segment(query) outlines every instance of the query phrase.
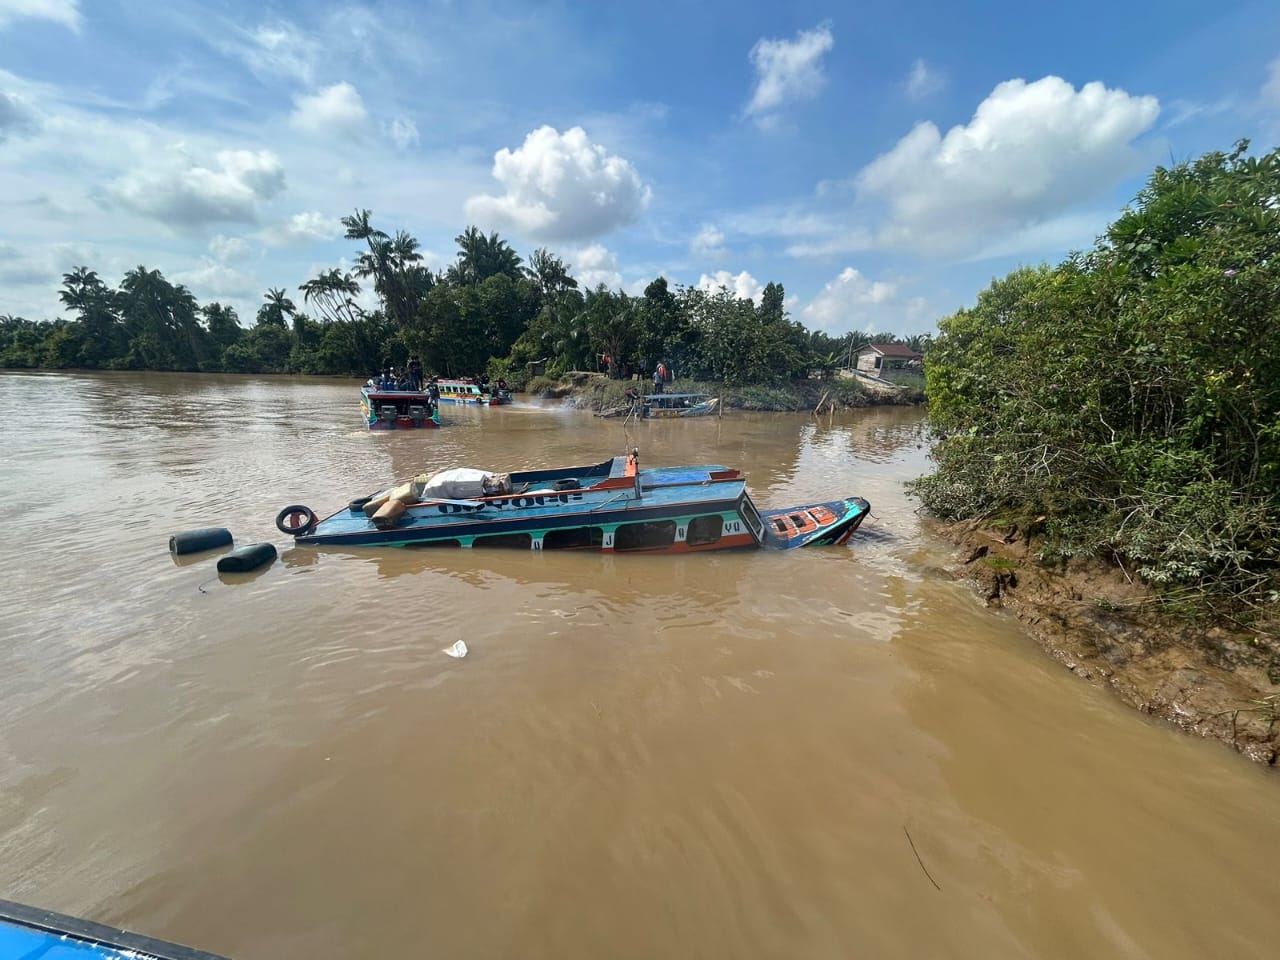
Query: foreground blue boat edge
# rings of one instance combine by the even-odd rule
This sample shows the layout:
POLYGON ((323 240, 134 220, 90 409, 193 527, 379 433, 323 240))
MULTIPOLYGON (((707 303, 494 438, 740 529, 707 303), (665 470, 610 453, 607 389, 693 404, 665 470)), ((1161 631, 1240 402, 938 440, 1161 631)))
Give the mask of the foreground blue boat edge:
POLYGON ((0 960, 21 960, 31 957, 53 960, 76 957, 84 960, 123 957, 158 960, 228 960, 222 956, 55 912, 0 899, 0 960))

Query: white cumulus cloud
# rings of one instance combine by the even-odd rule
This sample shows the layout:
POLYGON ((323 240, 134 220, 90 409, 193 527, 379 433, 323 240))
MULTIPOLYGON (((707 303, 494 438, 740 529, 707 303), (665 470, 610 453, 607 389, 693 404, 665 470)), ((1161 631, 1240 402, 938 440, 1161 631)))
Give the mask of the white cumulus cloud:
POLYGON ((250 298, 260 291, 255 278, 222 262, 205 258, 194 268, 174 273, 172 279, 187 286, 200 301, 205 302, 213 298, 232 298, 239 299, 250 298))
POLYGON ((623 279, 618 267, 617 255, 600 244, 592 244, 576 251, 571 258, 571 270, 581 289, 594 289, 602 284, 611 291, 622 287, 623 279))
POLYGON ((334 136, 343 137, 354 137, 363 131, 367 118, 367 113, 361 96, 353 85, 345 81, 321 89, 318 93, 295 96, 294 101, 295 108, 290 117, 290 123, 297 129, 307 134, 318 137, 334 136))
POLYGON ((924 59, 918 58, 914 63, 906 81, 905 88, 908 97, 913 100, 921 100, 941 90, 944 85, 943 77, 936 70, 930 68, 924 59))
POLYGON ((724 245, 725 235, 723 231, 711 224, 705 224, 690 242, 690 251, 696 255, 715 256, 725 253, 724 245))
POLYGON ((262 239, 268 243, 277 246, 335 239, 343 234, 343 229, 338 219, 316 211, 308 211, 295 214, 284 222, 272 225, 262 231, 262 239))
POLYGON ((1146 162, 1131 142, 1153 126, 1160 110, 1156 97, 1134 96, 1094 81, 1077 90, 1067 81, 1052 76, 1030 83, 1020 79, 1001 82, 979 106, 970 122, 942 134, 932 122, 920 123, 894 147, 864 168, 855 180, 860 199, 885 203, 889 217, 876 234, 877 245, 928 252, 954 253, 1001 232, 1025 230, 1105 191, 1146 162))
POLYGON ((278 158, 269 151, 229 150, 217 153, 217 168, 196 165, 180 155, 178 162, 162 163, 158 168, 136 170, 112 182, 106 189, 107 199, 122 207, 180 228, 216 222, 256 222, 258 203, 272 198, 285 189, 285 172, 278 158))
POLYGON ((756 85, 745 112, 762 125, 769 125, 776 117, 776 111, 788 102, 812 98, 820 91, 825 81, 822 60, 824 54, 834 47, 834 39, 830 27, 824 24, 812 30, 799 32, 793 40, 759 39, 748 55, 756 71, 756 85))
POLYGON ((924 301, 899 302, 896 285, 883 281, 873 281, 852 267, 846 267, 815 296, 802 312, 807 326, 829 332, 859 329, 902 329, 907 325, 904 321, 917 319, 908 315, 924 301))
POLYGON ((215 236, 209 241, 208 248, 209 252, 213 259, 220 262, 232 262, 246 259, 250 252, 250 244, 244 237, 228 237, 220 234, 215 236))
POLYGON ((553 240, 588 240, 637 219, 650 203, 651 191, 628 160, 609 154, 603 146, 591 142, 583 128, 574 127, 562 134, 548 125, 530 132, 521 146, 513 151, 505 147, 496 153, 492 173, 507 191, 502 196, 476 195, 465 201, 466 216, 487 226, 512 229, 535 238, 553 240))
POLYGON ((19 19, 43 19, 60 23, 74 31, 78 31, 81 24, 81 16, 78 0, 0 0, 0 30, 19 19))
POLYGON ((721 270, 712 275, 702 274, 697 284, 697 288, 712 294, 719 292, 723 287, 740 299, 753 300, 758 306, 762 299, 764 287, 756 278, 745 270, 735 275, 726 270, 721 270))

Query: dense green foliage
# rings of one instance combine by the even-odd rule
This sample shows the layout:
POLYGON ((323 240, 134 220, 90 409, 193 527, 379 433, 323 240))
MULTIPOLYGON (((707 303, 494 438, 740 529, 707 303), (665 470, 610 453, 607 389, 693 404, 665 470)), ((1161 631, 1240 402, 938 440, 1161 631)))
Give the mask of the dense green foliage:
MULTIPOLYGON (((759 306, 723 290, 671 289, 661 276, 638 297, 604 288, 582 291, 564 261, 540 248, 526 264, 503 239, 470 226, 457 237, 458 259, 438 275, 422 265, 417 240, 402 230, 392 235, 375 228, 366 209, 343 219, 347 238, 361 243, 352 272, 329 268, 300 285, 298 303, 282 289, 269 289, 251 327, 242 327, 233 308, 216 302, 201 307, 187 289, 140 265, 113 289, 85 266, 65 275, 60 298, 73 319, 39 322, 0 315, 0 367, 297 373, 365 376, 381 368, 386 357, 398 368, 415 352, 428 371, 448 376, 502 375, 519 387, 528 377, 530 364, 539 363, 550 376, 574 369, 607 370, 613 375, 651 371, 660 359, 686 376, 736 385, 780 382, 836 367, 864 342, 894 342, 894 336, 855 334, 837 339, 787 319, 782 285, 769 283, 759 306), (377 309, 361 307, 362 281, 377 296, 377 309)), ((920 350, 926 337, 908 341, 920 350)))
POLYGON ((946 518, 1047 516, 1047 559, 1097 554, 1120 562, 1171 596, 1223 597, 1273 603, 1280 544, 1280 150, 1254 159, 1243 142, 1231 154, 1211 153, 1194 162, 1156 170, 1143 191, 1092 248, 1053 268, 1021 269, 993 283, 972 307, 944 320, 928 356, 927 384, 937 472, 915 486, 928 509, 946 518))

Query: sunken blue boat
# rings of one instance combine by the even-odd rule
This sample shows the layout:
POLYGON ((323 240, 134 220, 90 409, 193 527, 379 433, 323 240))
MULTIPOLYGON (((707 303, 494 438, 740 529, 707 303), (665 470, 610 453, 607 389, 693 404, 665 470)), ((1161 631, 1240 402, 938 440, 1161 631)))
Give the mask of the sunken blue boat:
POLYGON ((0 958, 54 960, 227 960, 220 956, 84 920, 7 901, 0 899, 0 958))
POLYGON ((277 517, 277 526, 301 545, 340 547, 393 546, 480 548, 509 547, 533 550, 577 549, 616 553, 674 554, 741 548, 788 548, 845 544, 870 511, 868 502, 858 496, 780 510, 758 511, 747 490, 744 476, 736 469, 718 465, 641 468, 636 451, 595 465, 499 474, 463 469, 421 477, 373 496, 354 499, 347 507, 321 520, 305 505, 286 507, 277 517))

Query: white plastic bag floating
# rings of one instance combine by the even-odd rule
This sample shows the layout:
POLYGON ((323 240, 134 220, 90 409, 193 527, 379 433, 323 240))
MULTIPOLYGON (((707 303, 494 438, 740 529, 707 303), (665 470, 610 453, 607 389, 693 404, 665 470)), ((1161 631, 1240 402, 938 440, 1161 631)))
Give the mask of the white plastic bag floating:
POLYGON ((468 652, 467 646, 463 640, 459 640, 449 647, 444 649, 443 652, 448 655, 455 658, 462 658, 466 656, 468 652))

